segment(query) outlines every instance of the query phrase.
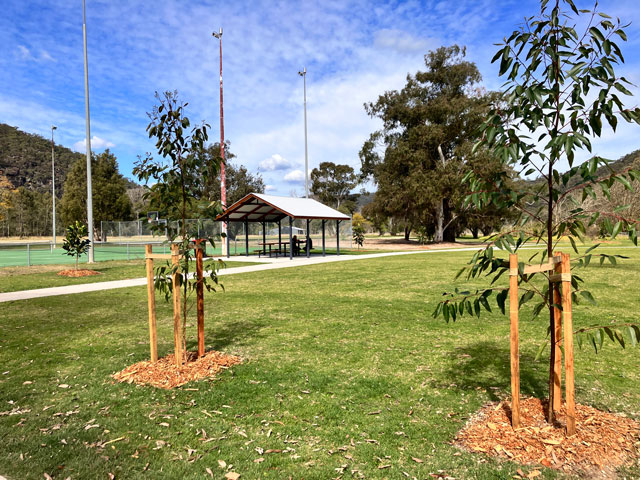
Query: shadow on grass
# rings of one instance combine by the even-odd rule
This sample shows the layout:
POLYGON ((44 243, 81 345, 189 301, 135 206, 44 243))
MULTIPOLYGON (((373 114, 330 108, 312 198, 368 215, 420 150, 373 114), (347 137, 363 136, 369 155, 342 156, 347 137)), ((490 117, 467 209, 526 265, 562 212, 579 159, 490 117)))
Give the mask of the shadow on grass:
MULTIPOLYGON (((205 342, 209 351, 209 349, 221 351, 230 345, 239 345, 244 343, 248 339, 257 339, 263 336, 259 332, 265 325, 246 321, 236 321, 226 323, 222 325, 214 325, 212 329, 205 324, 205 342)), ((187 350, 197 350, 197 339, 187 342, 187 350)))
MULTIPOLYGON (((484 341, 480 341, 456 349, 444 374, 445 378, 452 379, 453 383, 447 387, 465 390, 485 389, 493 401, 497 401, 510 395, 510 351, 508 345, 502 346, 494 342, 484 341)), ((530 364, 523 360, 521 354, 520 363, 520 391, 522 396, 539 396, 546 391, 547 385, 546 381, 531 368, 530 364)))

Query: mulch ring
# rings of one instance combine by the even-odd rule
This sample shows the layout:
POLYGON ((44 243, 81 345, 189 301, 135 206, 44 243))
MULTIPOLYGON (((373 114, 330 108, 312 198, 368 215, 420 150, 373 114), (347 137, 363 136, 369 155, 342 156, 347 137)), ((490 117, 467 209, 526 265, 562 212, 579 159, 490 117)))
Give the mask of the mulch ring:
POLYGON ((472 417, 456 438, 455 444, 466 450, 503 458, 523 464, 536 464, 559 470, 567 474, 603 479, 616 478, 616 468, 633 463, 640 452, 640 423, 620 415, 604 412, 588 406, 576 404, 576 434, 568 438, 565 433, 565 416, 564 405, 558 414, 555 425, 549 425, 545 419, 546 402, 532 398, 521 400, 521 428, 514 431, 511 426, 511 413, 509 405, 502 402, 485 406, 472 417))
POLYGON ((242 362, 242 358, 215 351, 208 351, 199 359, 196 352, 187 352, 187 361, 179 367, 175 366, 174 353, 161 358, 157 362, 147 361, 142 361, 129 366, 123 370, 112 375, 114 379, 120 382, 135 383, 141 385, 149 385, 160 388, 167 389, 178 387, 192 381, 213 377, 222 370, 242 362))
POLYGON ((95 275, 99 275, 102 273, 97 271, 85 269, 79 269, 77 270, 73 269, 69 269, 58 272, 58 275, 69 277, 83 277, 95 275))

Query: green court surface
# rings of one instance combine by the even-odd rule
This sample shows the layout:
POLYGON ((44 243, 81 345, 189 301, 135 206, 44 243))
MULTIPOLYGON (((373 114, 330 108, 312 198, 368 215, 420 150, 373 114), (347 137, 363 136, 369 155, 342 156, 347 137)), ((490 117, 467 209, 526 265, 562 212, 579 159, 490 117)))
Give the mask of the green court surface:
MULTIPOLYGON (((60 264, 72 264, 76 261, 73 256, 68 256, 59 244, 54 250, 49 243, 33 244, 0 244, 0 267, 16 266, 60 264)), ((94 253, 94 261, 125 260, 144 258, 145 248, 145 243, 96 243, 94 253)), ((154 244, 154 253, 169 253, 169 247, 165 244, 154 244)), ((207 255, 220 255, 220 248, 211 249, 210 245, 207 249, 207 255)), ((80 259, 81 263, 86 263, 88 257, 84 254, 80 259)))
MULTIPOLYGON (((59 243, 53 250, 49 242, 40 243, 12 243, 0 244, 0 267, 40 265, 75 264, 75 258, 66 254, 59 243)), ((145 254, 145 246, 148 242, 108 242, 95 244, 94 261, 126 260, 143 259, 145 254)), ((230 252, 231 256, 245 255, 244 242, 231 243, 230 252)), ((170 253, 170 247, 165 243, 152 243, 154 253, 170 253)), ((213 248, 207 244, 206 256, 221 256, 221 247, 213 248)), ((341 253, 348 254, 358 254, 371 253, 364 250, 360 251, 352 250, 348 248, 341 248, 341 253)), ((253 240, 249 246, 250 254, 257 254, 261 249, 253 240)), ((335 247, 330 247, 326 249, 327 254, 335 254, 335 247)), ((80 257, 80 263, 87 263, 87 254, 80 257)), ((319 251, 317 242, 314 253, 319 251)))

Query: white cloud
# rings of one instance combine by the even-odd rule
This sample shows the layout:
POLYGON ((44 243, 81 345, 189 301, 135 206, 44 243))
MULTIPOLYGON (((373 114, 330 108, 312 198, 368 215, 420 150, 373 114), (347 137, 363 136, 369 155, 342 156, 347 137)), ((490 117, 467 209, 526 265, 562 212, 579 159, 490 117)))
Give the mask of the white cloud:
POLYGON ((267 171, 285 170, 294 167, 292 163, 278 154, 273 154, 272 156, 260 162, 259 166, 260 170, 267 171))
POLYGON ((24 59, 28 59, 33 58, 29 49, 23 45, 18 45, 18 49, 22 58, 24 59))
MULTIPOLYGON (((94 135, 91 139, 91 147, 93 151, 98 150, 103 150, 107 148, 112 148, 116 146, 114 143, 108 141, 94 135)), ((86 147, 86 138, 81 141, 74 143, 73 147, 75 151, 81 152, 85 151, 86 147)))
POLYGON ((44 61, 55 61, 55 59, 45 50, 41 50, 40 53, 40 59, 44 61))
POLYGON ((23 45, 17 45, 18 51, 21 58, 25 60, 30 60, 38 62, 45 61, 50 61, 55 62, 55 60, 49 53, 49 52, 43 49, 40 49, 40 55, 38 56, 34 55, 31 50, 27 47, 23 45))
POLYGON ((276 187, 272 185, 265 185, 265 192, 269 192, 277 189, 276 188, 276 187))
POLYGON ((288 173, 284 176, 284 180, 287 182, 292 183, 299 183, 304 182, 305 176, 303 171, 299 170, 296 169, 288 173))
POLYGON ((381 48, 390 49, 403 54, 412 53, 418 53, 425 54, 432 46, 433 42, 426 38, 420 38, 403 31, 392 29, 382 29, 374 34, 374 41, 376 46, 381 48))

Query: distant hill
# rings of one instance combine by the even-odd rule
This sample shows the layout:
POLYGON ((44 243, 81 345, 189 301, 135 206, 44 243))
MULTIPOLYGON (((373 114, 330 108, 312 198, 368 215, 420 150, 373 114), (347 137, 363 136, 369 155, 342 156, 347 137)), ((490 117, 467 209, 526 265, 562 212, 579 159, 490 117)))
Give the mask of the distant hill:
MULTIPOLYGON (((39 192, 50 191, 51 187, 51 144, 50 140, 35 134, 26 133, 13 126, 0 123, 0 176, 5 176, 14 188, 22 187, 39 192)), ((57 196, 61 196, 64 183, 68 171, 73 163, 84 156, 65 147, 55 144, 56 188, 57 196)))

